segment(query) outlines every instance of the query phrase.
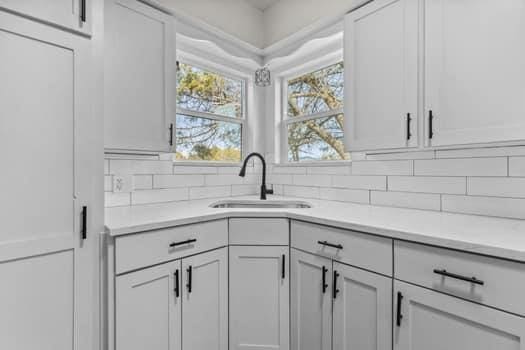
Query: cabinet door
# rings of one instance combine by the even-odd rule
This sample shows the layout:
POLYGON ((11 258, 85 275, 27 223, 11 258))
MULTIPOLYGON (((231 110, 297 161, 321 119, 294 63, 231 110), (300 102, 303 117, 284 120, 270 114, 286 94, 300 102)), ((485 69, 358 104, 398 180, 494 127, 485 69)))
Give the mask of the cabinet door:
POLYGON ((217 250, 183 259, 183 282, 185 286, 183 293, 183 306, 182 310, 183 320, 182 331, 183 349, 200 350, 227 350, 228 346, 228 268, 227 247, 217 250))
POLYGON ((181 350, 181 300, 182 293, 181 278, 181 261, 171 263, 116 277, 116 300, 115 304, 116 310, 116 350, 142 350, 146 349, 165 350, 181 350))
POLYGON ((473 350, 525 350, 525 319, 474 303, 395 280, 394 292, 395 307, 396 313, 394 323, 394 350, 437 350, 450 349, 473 350), (396 325, 398 316, 397 309, 399 309, 400 325, 396 325), (397 307, 400 300, 402 307, 397 307))
POLYGON ((291 350, 331 350, 332 346, 332 260, 291 249, 291 256, 291 338, 291 350))
POLYGON ((94 317, 97 288, 96 263, 100 223, 93 222, 91 214, 87 218, 86 238, 82 238, 82 207, 87 205, 89 214, 94 211, 93 179, 97 176, 93 161, 99 146, 92 142, 97 132, 90 110, 90 40, 0 10, 0 148, 3 152, 0 192, 0 277, 2 284, 0 293, 0 349, 86 350, 95 348, 94 317))
POLYGON ((230 254, 230 350, 262 350, 266 349, 287 350, 289 345, 289 248, 273 246, 231 246, 230 254))
POLYGON ((105 103, 104 107, 105 125, 105 149, 116 150, 161 152, 170 150, 170 125, 175 118, 176 74, 174 21, 172 17, 136 0, 107 0, 105 15, 105 77, 105 103))
POLYGON ((54 0, 50 1, 28 0, 0 0, 0 8, 4 8, 36 19, 85 33, 91 33, 91 0, 54 0))
POLYGON ((380 275, 339 263, 334 262, 334 274, 338 277, 336 285, 338 292, 333 305, 333 350, 357 349, 362 350, 391 350, 392 346, 392 279, 380 275))
POLYGON ((525 0, 507 0, 496 4, 489 0, 425 0, 425 79, 427 136, 429 132, 429 112, 433 115, 433 136, 428 144, 436 146, 523 140, 525 136, 525 78, 525 48, 523 41, 525 30, 525 0))
POLYGON ((418 64, 418 0, 379 0, 371 3, 345 16, 345 134, 346 144, 349 150, 373 150, 417 146, 418 142, 417 132, 418 64))

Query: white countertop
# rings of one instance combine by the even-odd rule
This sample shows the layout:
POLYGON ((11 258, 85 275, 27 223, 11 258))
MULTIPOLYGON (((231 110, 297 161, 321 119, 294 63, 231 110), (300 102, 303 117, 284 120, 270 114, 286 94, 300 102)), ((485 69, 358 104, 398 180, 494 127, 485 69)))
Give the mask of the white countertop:
MULTIPOLYGON (((359 231, 399 239, 422 243, 525 262, 525 220, 517 220, 458 214, 365 205, 309 199, 270 196, 269 200, 300 200, 312 204, 312 208, 290 209, 246 209, 210 208, 209 205, 220 200, 212 199, 123 207, 107 208, 105 214, 107 231, 110 235, 115 236, 229 217, 282 217, 359 231)), ((230 199, 258 199, 254 196, 236 197, 230 199)))

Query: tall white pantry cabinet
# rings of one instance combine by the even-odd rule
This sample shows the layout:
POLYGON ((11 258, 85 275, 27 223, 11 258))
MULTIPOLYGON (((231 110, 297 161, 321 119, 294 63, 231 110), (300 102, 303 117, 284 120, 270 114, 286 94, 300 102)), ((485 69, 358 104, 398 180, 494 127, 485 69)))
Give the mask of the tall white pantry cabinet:
POLYGON ((98 239, 102 223, 101 215, 102 197, 101 157, 97 152, 102 149, 98 117, 92 116, 92 90, 91 1, 21 1, 1 0, 0 6, 0 147, 3 151, 2 181, 0 181, 0 316, 0 349, 33 350, 91 350, 97 348, 98 239))

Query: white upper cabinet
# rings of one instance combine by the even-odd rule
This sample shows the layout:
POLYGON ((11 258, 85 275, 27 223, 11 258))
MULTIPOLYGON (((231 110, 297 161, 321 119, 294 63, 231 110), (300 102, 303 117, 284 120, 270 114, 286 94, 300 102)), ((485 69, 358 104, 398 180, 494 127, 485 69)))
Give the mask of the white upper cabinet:
POLYGON ((91 0, 50 0, 46 1, 38 0, 0 0, 0 8, 4 8, 45 22, 88 34, 91 32, 91 0))
POLYGON ((418 145, 417 129, 418 61, 418 0, 377 0, 345 16, 345 108, 345 141, 347 149, 354 151, 404 148, 418 145))
POLYGON ((524 42, 525 30, 525 0, 509 0, 498 2, 487 0, 425 0, 425 93, 426 132, 430 146, 439 146, 523 140, 525 139, 525 48, 524 42), (433 135, 429 135, 430 131, 429 119, 431 112, 433 117, 433 135))
POLYGON ((176 71, 174 18, 158 10, 136 0, 107 0, 105 15, 105 65, 104 69, 105 89, 104 93, 105 149, 115 151, 136 151, 159 152, 170 151, 174 143, 174 130, 171 126, 175 119, 176 107, 176 71))
POLYGON ((285 246, 230 246, 230 350, 257 350, 264 349, 289 350, 289 248, 285 246))
POLYGON ((402 282, 395 281, 395 287, 394 300, 395 304, 394 329, 394 350, 420 349, 431 350, 455 349, 468 350, 520 350, 525 349, 525 319, 520 317, 491 308, 402 282))
MULTIPOLYGON (((0 148, 3 152, 0 192, 0 281, 0 349, 86 350, 95 348, 94 324, 97 254, 99 232, 94 229, 102 226, 92 220, 95 207, 96 188, 93 182, 98 175, 96 166, 98 145, 93 141, 101 131, 96 129, 96 118, 91 115, 90 74, 91 70, 91 44, 89 39, 0 9, 0 148)), ((30 1, 17 1, 22 5, 29 5, 30 1)), ((41 1, 37 8, 44 7, 41 1)))

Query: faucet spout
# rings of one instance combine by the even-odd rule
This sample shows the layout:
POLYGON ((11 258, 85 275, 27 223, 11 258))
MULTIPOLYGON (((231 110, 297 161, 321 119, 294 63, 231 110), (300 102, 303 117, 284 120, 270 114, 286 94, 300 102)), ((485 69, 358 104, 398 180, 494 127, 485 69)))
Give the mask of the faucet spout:
POLYGON ((247 164, 250 158, 255 157, 259 158, 261 160, 262 164, 262 180, 260 198, 261 200, 265 200, 267 199, 266 195, 269 194, 273 194, 273 190, 268 190, 266 186, 266 162, 264 158, 260 153, 254 152, 248 155, 245 159, 243 163, 242 167, 239 173, 240 178, 241 177, 245 177, 247 164))

